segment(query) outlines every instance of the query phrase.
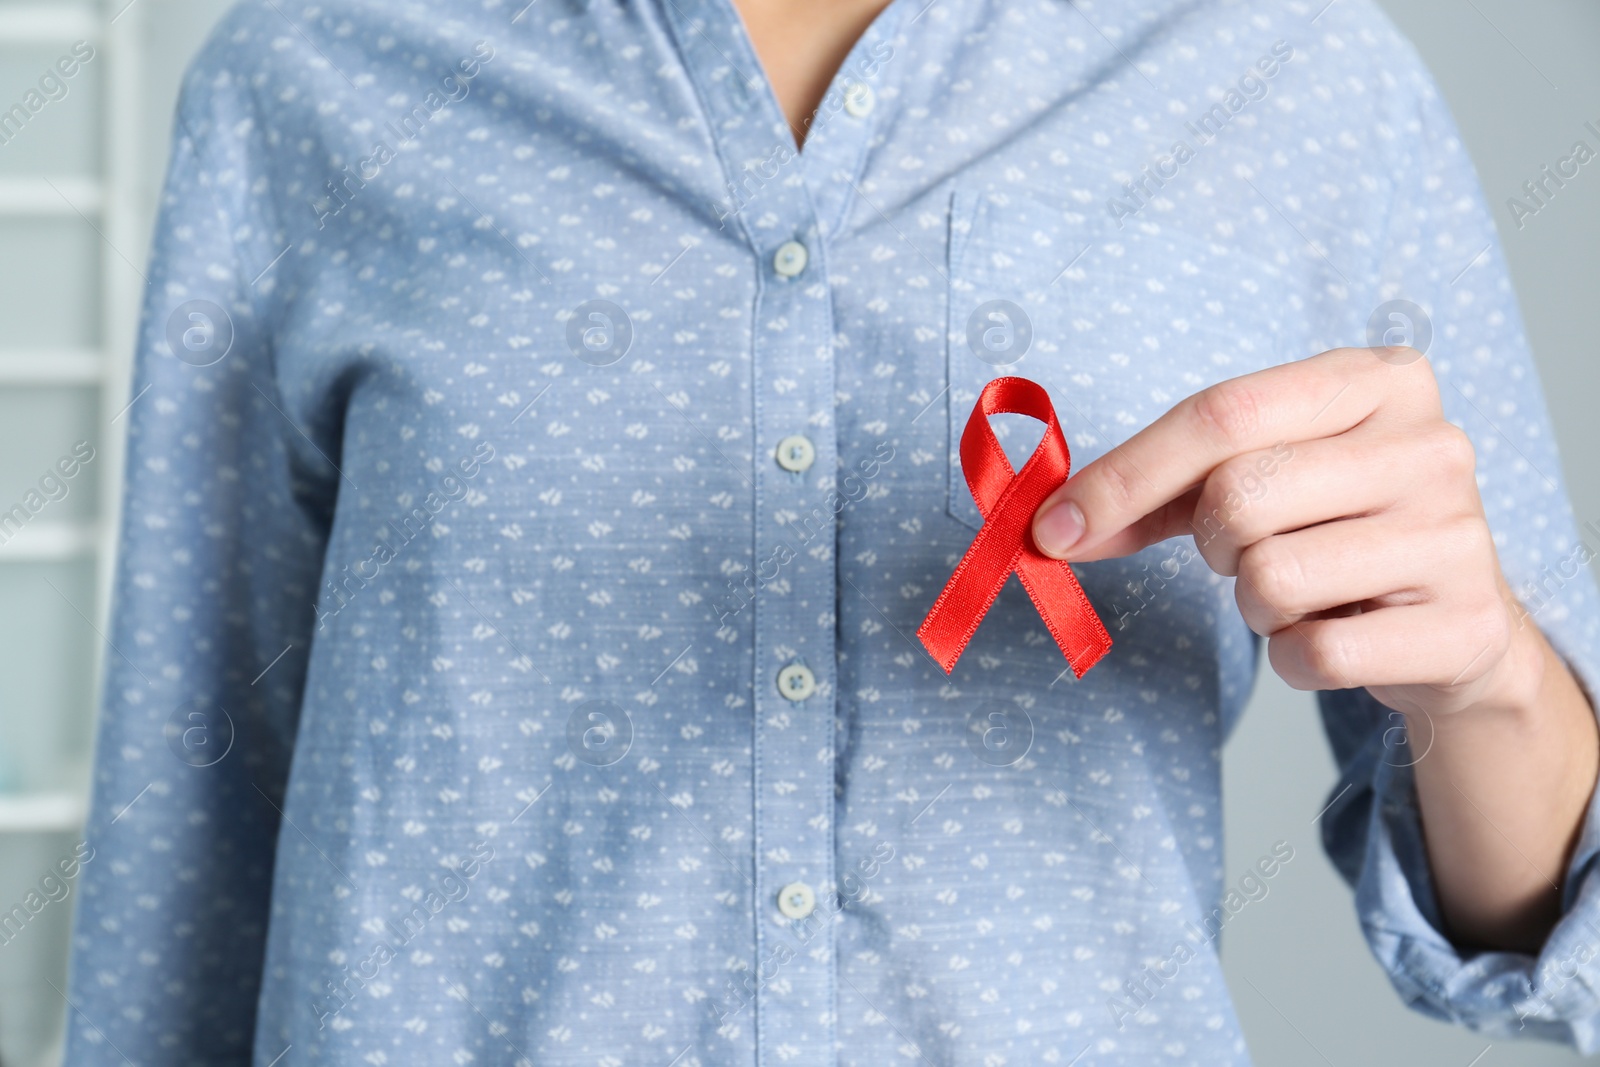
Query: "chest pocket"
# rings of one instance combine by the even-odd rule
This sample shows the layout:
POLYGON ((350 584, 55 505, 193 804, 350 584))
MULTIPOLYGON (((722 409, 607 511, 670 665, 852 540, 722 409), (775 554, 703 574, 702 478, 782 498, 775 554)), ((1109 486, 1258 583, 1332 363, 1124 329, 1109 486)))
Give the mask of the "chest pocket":
MULTIPOLYGON (((1294 307, 1283 276, 1266 255, 1253 255, 1240 241, 1197 233, 1204 221, 1180 229, 1166 220, 1131 219, 1119 230, 1103 211, 1043 195, 956 191, 952 200, 948 274, 947 367, 949 438, 947 506, 951 516, 975 529, 983 522, 960 469, 959 442, 980 390, 993 378, 1009 374, 1029 378, 1048 388, 1072 454, 1073 472, 1129 438, 1183 398, 1209 385, 1300 355, 1284 351, 1284 313, 1294 307)), ((1010 416, 996 420, 996 432, 1015 468, 1020 467, 1042 435, 1039 423, 1010 416)))

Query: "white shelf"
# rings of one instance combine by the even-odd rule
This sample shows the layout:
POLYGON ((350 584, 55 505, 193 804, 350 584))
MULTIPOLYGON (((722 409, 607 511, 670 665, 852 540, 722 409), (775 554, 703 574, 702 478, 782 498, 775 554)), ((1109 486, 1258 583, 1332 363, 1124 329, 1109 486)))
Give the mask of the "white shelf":
POLYGON ((87 811, 87 803, 80 794, 64 791, 17 794, 0 794, 0 833, 39 833, 76 831, 82 827, 87 811))
POLYGON ((94 216, 101 213, 104 201, 103 185, 99 181, 78 177, 53 176, 47 177, 11 177, 0 179, 0 215, 31 217, 78 216, 94 216))
POLYGON ((0 41, 8 45, 23 43, 60 43, 81 39, 96 40, 100 35, 102 25, 93 8, 85 6, 30 4, 0 8, 0 41))
POLYGON ((0 530, 0 540, 10 535, 0 546, 0 563, 63 561, 93 555, 99 547, 99 531, 95 524, 88 522, 77 522, 33 520, 12 534, 9 526, 0 530))
POLYGON ((101 352, 93 349, 67 349, 52 351, 0 351, 0 386, 41 385, 63 384, 74 385, 97 385, 101 383, 107 361, 101 352))

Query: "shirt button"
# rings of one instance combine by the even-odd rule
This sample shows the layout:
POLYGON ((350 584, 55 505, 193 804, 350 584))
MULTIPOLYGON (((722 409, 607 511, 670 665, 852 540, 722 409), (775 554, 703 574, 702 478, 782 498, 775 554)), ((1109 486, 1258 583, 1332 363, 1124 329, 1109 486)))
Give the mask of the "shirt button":
POLYGON ((875 95, 870 87, 864 83, 857 82, 848 86, 845 91, 844 102, 845 110, 855 118, 866 118, 872 111, 875 104, 875 95))
POLYGON ((780 276, 791 277, 799 275, 806 267, 809 253, 804 245, 796 241, 789 241, 779 247, 774 257, 774 269, 780 276))
POLYGON ((798 882, 784 886, 778 893, 778 906, 783 915, 791 919, 798 920, 806 918, 814 911, 816 902, 814 892, 810 886, 804 883, 798 882))
POLYGON ((812 671, 800 664, 792 664, 779 671, 777 682, 781 695, 793 702, 800 702, 811 696, 816 691, 816 680, 812 671))
POLYGON ((776 447, 776 460, 784 470, 797 473, 806 471, 813 464, 815 457, 815 449, 809 439, 801 435, 792 435, 781 440, 776 447))

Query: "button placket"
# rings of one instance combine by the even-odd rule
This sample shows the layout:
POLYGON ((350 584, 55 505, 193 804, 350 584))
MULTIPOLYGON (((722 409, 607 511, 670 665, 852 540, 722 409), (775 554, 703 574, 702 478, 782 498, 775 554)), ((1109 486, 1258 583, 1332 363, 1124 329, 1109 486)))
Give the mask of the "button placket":
MULTIPOLYGON (((754 363, 757 442, 774 460, 756 464, 756 558, 786 558, 781 581, 768 584, 756 598, 756 688, 757 892, 771 921, 760 923, 758 959, 797 945, 791 924, 815 908, 814 885, 831 884, 834 800, 831 774, 816 762, 815 753, 833 748, 834 576, 834 554, 807 551, 820 543, 833 546, 835 521, 818 483, 837 464, 831 419, 833 377, 831 360, 816 360, 818 351, 831 351, 831 300, 808 280, 821 274, 823 251, 803 186, 794 186, 762 207, 795 225, 796 240, 784 243, 769 261, 771 270, 757 300, 754 363)), ((758 989, 756 1029, 764 1060, 773 1062, 780 1045, 805 1050, 787 1064, 832 1064, 831 1026, 824 1044, 817 1027, 834 1012, 833 954, 812 955, 812 950, 831 947, 831 932, 816 936, 784 967, 784 980, 758 989)))
MULTIPOLYGON (((796 158, 793 172, 765 182, 748 205, 725 221, 748 241, 758 279, 749 363, 753 404, 753 557, 748 564, 764 577, 748 609, 755 629, 752 685, 755 908, 761 917, 748 963, 755 970, 777 953, 789 952, 780 981, 756 985, 751 1023, 757 1062, 797 1067, 830 1067, 834 1062, 835 979, 831 929, 812 934, 801 952, 789 912, 815 906, 814 886, 833 884, 834 775, 816 754, 834 750, 837 583, 833 549, 836 522, 825 493, 838 464, 833 422, 832 303, 825 284, 826 248, 807 182, 784 180, 803 173, 804 163, 796 158)), ((772 158, 777 145, 794 146, 782 114, 766 93, 740 117, 724 113, 726 95, 709 86, 723 66, 761 70, 745 36, 732 32, 722 60, 696 47, 693 20, 733 17, 732 7, 709 0, 680 0, 665 8, 725 161, 772 158)))
POLYGON ((801 158, 815 211, 825 236, 843 228, 848 211, 878 221, 878 215, 860 198, 872 195, 863 177, 869 148, 874 142, 883 111, 890 106, 903 71, 912 61, 905 56, 906 46, 896 35, 924 6, 927 0, 893 0, 856 42, 840 66, 806 134, 801 158))

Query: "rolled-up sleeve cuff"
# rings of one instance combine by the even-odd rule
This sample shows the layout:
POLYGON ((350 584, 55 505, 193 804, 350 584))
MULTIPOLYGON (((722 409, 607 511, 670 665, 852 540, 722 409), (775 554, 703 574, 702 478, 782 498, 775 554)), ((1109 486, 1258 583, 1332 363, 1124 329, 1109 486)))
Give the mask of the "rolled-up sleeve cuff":
POLYGON ((1376 763, 1365 855, 1355 892, 1362 929, 1373 951, 1408 1005, 1426 1014, 1463 1025, 1492 1036, 1541 1038, 1571 1044, 1586 1054, 1600 1050, 1600 885, 1593 875, 1600 844, 1600 809, 1592 797, 1564 887, 1563 914, 1536 957, 1521 953, 1485 951, 1464 954, 1441 931, 1444 926, 1427 862, 1411 766, 1394 766, 1379 757, 1376 763))

